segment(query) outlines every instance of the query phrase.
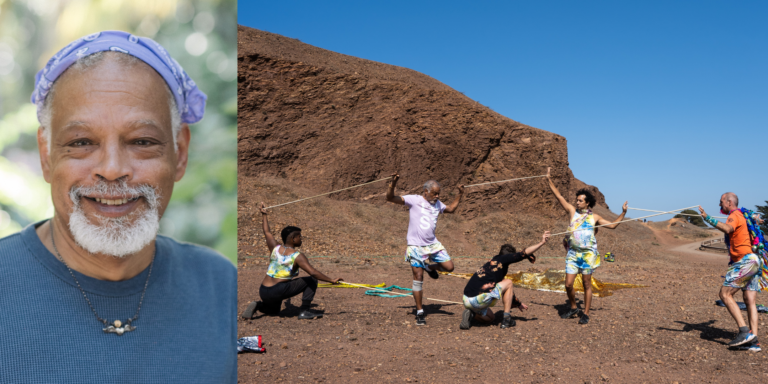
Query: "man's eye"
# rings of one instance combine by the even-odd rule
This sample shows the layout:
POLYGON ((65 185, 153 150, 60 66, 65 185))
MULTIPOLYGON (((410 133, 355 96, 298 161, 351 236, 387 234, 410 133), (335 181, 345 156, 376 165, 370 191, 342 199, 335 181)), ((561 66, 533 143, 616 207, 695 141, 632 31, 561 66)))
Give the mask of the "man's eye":
POLYGON ((70 145, 75 147, 79 147, 88 145, 90 144, 89 140, 83 139, 82 140, 78 140, 71 143, 70 145))
POLYGON ((133 142, 137 145, 142 146, 148 146, 154 144, 154 142, 149 140, 144 139, 140 139, 133 142))

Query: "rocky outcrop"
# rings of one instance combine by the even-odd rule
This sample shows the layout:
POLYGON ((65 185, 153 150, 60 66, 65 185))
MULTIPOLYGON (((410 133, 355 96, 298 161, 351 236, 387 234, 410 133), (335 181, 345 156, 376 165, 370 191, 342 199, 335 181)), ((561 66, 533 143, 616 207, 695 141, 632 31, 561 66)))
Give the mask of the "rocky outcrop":
MULTIPOLYGON (((251 177, 261 175, 283 177, 320 193, 386 177, 396 171, 400 173, 399 193, 418 193, 423 182, 434 178, 443 185, 443 202, 452 199, 446 195, 458 185, 544 174, 549 165, 560 191, 569 197, 584 184, 574 178, 568 163, 567 141, 564 137, 514 121, 497 113, 430 77, 408 69, 347 56, 308 45, 292 39, 238 25, 238 141, 239 173, 251 177)), ((542 178, 469 189, 459 212, 470 219, 483 212, 502 211, 561 216, 562 210, 542 178)), ((386 185, 382 183, 333 195, 337 199, 367 200, 382 205, 386 185)), ((605 204, 604 197, 592 186, 601 204, 605 204)))

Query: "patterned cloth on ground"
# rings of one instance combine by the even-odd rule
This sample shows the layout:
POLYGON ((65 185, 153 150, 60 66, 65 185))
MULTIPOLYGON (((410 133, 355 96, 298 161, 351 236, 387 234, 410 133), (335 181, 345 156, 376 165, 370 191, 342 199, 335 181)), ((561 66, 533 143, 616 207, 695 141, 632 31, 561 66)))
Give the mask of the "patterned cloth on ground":
POLYGON ((257 336, 243 337, 237 340, 237 353, 251 352, 262 353, 266 351, 262 346, 262 336, 258 335, 257 336))

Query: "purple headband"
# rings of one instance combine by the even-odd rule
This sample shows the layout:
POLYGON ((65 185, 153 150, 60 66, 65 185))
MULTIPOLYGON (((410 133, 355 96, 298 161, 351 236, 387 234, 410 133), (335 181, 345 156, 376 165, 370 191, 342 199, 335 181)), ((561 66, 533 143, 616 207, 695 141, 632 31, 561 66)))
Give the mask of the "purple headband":
POLYGON ((207 96, 199 90, 195 83, 161 45, 149 38, 136 36, 123 31, 103 31, 86 36, 71 43, 57 53, 49 60, 44 68, 35 75, 35 88, 30 101, 37 106, 38 121, 46 97, 54 81, 70 66, 81 58, 100 51, 116 51, 131 55, 141 60, 149 65, 161 75, 173 93, 182 122, 190 124, 200 121, 203 117, 207 96))

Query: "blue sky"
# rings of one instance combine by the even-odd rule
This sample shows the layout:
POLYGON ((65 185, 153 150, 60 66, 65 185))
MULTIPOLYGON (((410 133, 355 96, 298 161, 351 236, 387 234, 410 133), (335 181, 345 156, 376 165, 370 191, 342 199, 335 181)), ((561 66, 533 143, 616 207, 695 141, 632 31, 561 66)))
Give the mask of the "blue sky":
POLYGON ((626 199, 632 207, 667 210, 700 204, 711 214, 717 213, 720 194, 730 190, 740 195, 741 205, 752 209, 768 200, 767 165, 764 157, 768 110, 768 1, 656 1, 634 2, 599 1, 493 2, 439 1, 303 1, 261 2, 239 1, 237 23, 301 40, 314 46, 349 55, 418 70, 446 84, 511 119, 567 137, 570 165, 576 177, 600 188, 615 213, 626 199))

